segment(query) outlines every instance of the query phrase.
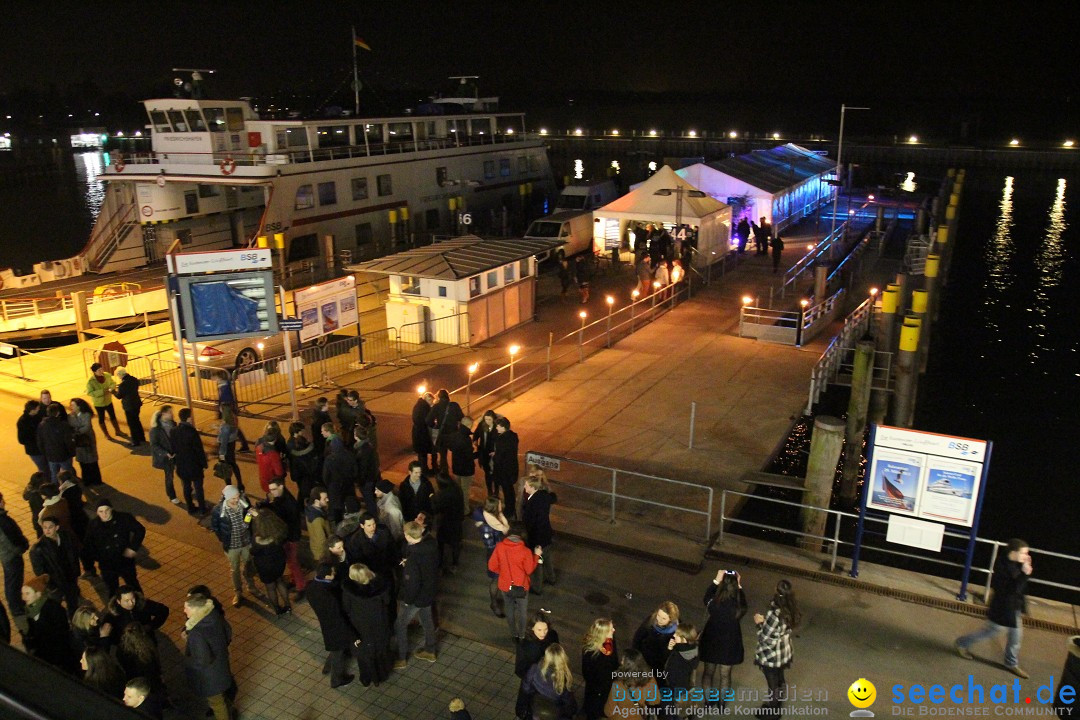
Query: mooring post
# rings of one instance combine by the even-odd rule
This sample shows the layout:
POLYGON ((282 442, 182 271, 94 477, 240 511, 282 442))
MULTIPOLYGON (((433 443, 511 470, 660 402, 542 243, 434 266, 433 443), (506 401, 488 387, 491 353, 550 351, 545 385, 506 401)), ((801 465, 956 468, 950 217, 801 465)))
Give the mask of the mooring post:
MULTIPOLYGON (((828 508, 830 501, 837 467, 844 441, 844 422, 828 415, 815 418, 806 475, 804 499, 805 504, 817 508, 828 508)), ((819 553, 823 545, 825 527, 828 514, 825 510, 802 508, 802 530, 806 535, 799 538, 799 546, 819 553)))

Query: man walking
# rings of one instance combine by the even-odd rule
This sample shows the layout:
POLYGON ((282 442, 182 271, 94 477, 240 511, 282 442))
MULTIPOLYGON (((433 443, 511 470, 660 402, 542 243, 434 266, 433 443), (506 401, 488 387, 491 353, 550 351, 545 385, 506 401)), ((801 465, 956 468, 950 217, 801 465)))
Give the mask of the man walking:
POLYGON ((213 508, 211 515, 211 528, 221 542, 230 564, 234 596, 232 600, 232 607, 239 607, 244 602, 242 583, 242 569, 248 574, 249 586, 254 587, 254 583, 248 571, 251 559, 250 505, 234 485, 225 485, 223 492, 223 500, 213 508))
POLYGON ((1032 572, 1032 562, 1028 542, 1015 538, 1007 542, 1007 555, 996 562, 991 586, 992 592, 988 608, 987 621, 982 629, 959 638, 955 642, 955 647, 959 655, 966 659, 974 659, 969 647, 977 643, 994 637, 1003 632, 1007 633, 1004 661, 1005 667, 1018 677, 1026 679, 1030 675, 1018 665, 1018 654, 1021 646, 1023 622, 1022 615, 1026 608, 1026 588, 1032 572))
POLYGON ((178 414, 179 421, 172 435, 172 442, 175 455, 175 470, 181 481, 182 489, 188 513, 193 516, 205 515, 207 511, 203 488, 203 472, 208 466, 207 458, 198 431, 194 425, 191 408, 182 408, 178 414))
POLYGON ((105 436, 112 439, 105 425, 105 415, 109 416, 116 435, 122 435, 111 399, 113 392, 117 386, 112 375, 106 372, 101 363, 95 363, 90 366, 92 374, 87 383, 85 393, 90 397, 97 414, 99 425, 105 436))
POLYGON ((23 555, 29 548, 29 542, 14 519, 8 515, 3 495, 0 492, 0 564, 3 568, 5 597, 9 608, 13 616, 25 615, 25 604, 21 597, 24 569, 23 555))
POLYGON ((130 513, 114 510, 110 499, 104 498, 97 502, 96 515, 88 525, 84 542, 84 551, 87 562, 98 562, 102 578, 108 589, 109 597, 114 596, 119 588, 119 579, 123 578, 125 584, 141 592, 142 588, 138 581, 135 560, 137 552, 145 537, 145 527, 130 513))
POLYGON ((317 617, 322 635, 325 649, 329 654, 329 666, 331 689, 349 684, 354 680, 354 676, 347 673, 348 658, 355 645, 357 639, 354 629, 347 619, 342 607, 340 593, 336 581, 336 569, 334 563, 320 562, 316 569, 315 576, 307 596, 310 605, 317 617))
POLYGON ((143 444, 146 440, 140 417, 142 402, 139 392, 139 379, 128 373, 124 367, 116 368, 116 377, 121 380, 114 393, 120 401, 128 425, 132 449, 143 444))
POLYGON ((504 597, 504 609, 513 638, 517 641, 525 638, 528 606, 528 595, 530 587, 530 575, 535 571, 543 551, 538 547, 531 550, 523 543, 524 525, 518 521, 512 521, 510 526, 508 535, 497 544, 488 561, 488 569, 498 575, 497 584, 504 597))
POLYGON ((414 521, 405 524, 404 529, 406 544, 402 562, 402 580, 399 598, 402 604, 395 625, 395 633, 398 650, 398 658, 393 669, 403 669, 407 666, 408 646, 408 627, 413 618, 419 615, 425 638, 424 648, 413 655, 418 659, 435 663, 436 635, 432 611, 437 589, 438 558, 434 542, 430 537, 425 536, 423 527, 414 521))
POLYGON ((276 478, 269 482, 268 507, 286 524, 287 532, 284 548, 286 556, 286 561, 290 571, 298 599, 303 597, 307 583, 306 575, 300 564, 298 554, 298 544, 301 539, 301 508, 295 497, 285 488, 284 479, 276 478))
POLYGON ((199 594, 192 594, 185 600, 184 612, 187 619, 182 637, 186 642, 184 662, 186 674, 192 689, 198 696, 206 698, 216 720, 234 720, 236 716, 231 691, 235 684, 230 665, 228 648, 232 635, 231 626, 209 598, 199 594))
POLYGON ((57 519, 51 516, 45 516, 41 521, 43 535, 30 550, 31 565, 35 575, 39 576, 46 575, 49 589, 53 595, 60 595, 63 599, 70 619, 81 600, 78 584, 79 572, 79 560, 78 543, 71 531, 61 528, 57 519))
POLYGON ((773 274, 777 273, 781 262, 782 252, 784 248, 784 241, 778 236, 772 237, 770 242, 772 253, 773 274))

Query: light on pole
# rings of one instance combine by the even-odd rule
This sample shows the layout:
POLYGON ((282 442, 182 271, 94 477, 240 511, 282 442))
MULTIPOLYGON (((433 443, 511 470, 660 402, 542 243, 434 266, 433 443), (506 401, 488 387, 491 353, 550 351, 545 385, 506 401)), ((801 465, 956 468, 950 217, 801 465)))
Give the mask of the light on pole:
POLYGON ((512 344, 508 349, 510 357, 509 367, 510 383, 509 381, 510 391, 510 399, 513 400, 514 394, 514 363, 515 357, 520 350, 520 346, 516 344, 512 344))
POLYGON ((471 404, 471 384, 473 377, 477 371, 479 366, 479 362, 475 362, 467 367, 467 371, 466 402, 466 414, 470 414, 471 404))
POLYGON ((579 363, 583 361, 583 334, 586 322, 587 315, 586 311, 583 310, 579 312, 579 317, 581 321, 581 326, 579 330, 579 363))
POLYGON ((632 302, 630 307, 631 311, 631 333, 635 332, 635 318, 636 304, 640 295, 640 291, 636 289, 631 292, 632 298, 632 302))
POLYGON ((615 300, 613 296, 609 295, 605 297, 608 308, 607 323, 607 340, 606 344, 609 349, 611 346, 611 323, 613 307, 615 300))
MULTIPOLYGON (((845 116, 847 110, 868 110, 871 108, 865 107, 849 107, 842 103, 838 143, 837 159, 836 180, 840 181, 842 170, 842 156, 845 116)), ((830 238, 835 231, 836 223, 836 219, 839 191, 839 184, 833 186, 834 192, 832 218, 830 230, 830 238)))

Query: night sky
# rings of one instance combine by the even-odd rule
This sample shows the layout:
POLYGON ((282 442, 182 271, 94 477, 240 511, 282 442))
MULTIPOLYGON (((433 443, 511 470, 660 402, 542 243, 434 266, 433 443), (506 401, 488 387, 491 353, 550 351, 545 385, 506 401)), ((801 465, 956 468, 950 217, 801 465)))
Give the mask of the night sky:
POLYGON ((350 25, 374 48, 361 54, 366 107, 379 112, 398 110, 443 87, 449 74, 480 74, 483 92, 501 95, 504 109, 524 109, 538 121, 594 124, 701 123, 723 130, 728 123, 760 126, 760 131, 802 123, 804 130, 832 131, 840 102, 874 107, 860 122, 866 132, 901 132, 962 119, 981 124, 985 132, 1017 132, 1050 137, 1075 132, 1077 83, 1074 30, 1080 17, 1079 3, 894 3, 571 2, 200 2, 9 3, 0 30, 0 94, 91 79, 102 92, 144 97, 166 91, 173 65, 216 68, 210 95, 266 97, 289 90, 338 103, 349 98, 350 25))

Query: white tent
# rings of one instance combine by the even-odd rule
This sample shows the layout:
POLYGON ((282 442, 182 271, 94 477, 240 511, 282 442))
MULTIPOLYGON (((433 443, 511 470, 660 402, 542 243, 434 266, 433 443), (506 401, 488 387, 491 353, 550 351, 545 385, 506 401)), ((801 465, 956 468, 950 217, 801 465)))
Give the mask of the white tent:
POLYGON ((698 228, 698 242, 695 263, 714 252, 727 252, 731 230, 731 207, 709 196, 698 196, 699 189, 678 175, 669 166, 663 166, 652 176, 625 195, 594 211, 594 236, 598 242, 602 238, 607 249, 627 247, 627 228, 631 222, 662 224, 673 230, 679 223, 698 228))

